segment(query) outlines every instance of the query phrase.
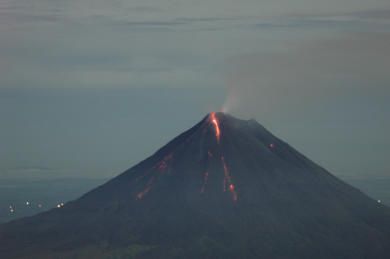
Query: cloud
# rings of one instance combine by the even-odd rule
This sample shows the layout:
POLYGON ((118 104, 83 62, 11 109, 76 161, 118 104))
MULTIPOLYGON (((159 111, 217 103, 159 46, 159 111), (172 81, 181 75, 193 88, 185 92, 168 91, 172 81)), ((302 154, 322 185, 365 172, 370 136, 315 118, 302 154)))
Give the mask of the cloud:
POLYGON ((6 169, 2 169, 1 176, 2 177, 8 177, 12 178, 23 177, 43 177, 52 176, 62 172, 63 174, 63 170, 41 166, 24 167, 18 166, 20 167, 15 167, 6 169))
POLYGON ((390 20, 390 9, 376 9, 372 10, 367 10, 353 13, 358 17, 372 19, 390 20))
POLYGON ((390 52, 390 33, 349 33, 320 40, 316 40, 297 46, 291 46, 284 51, 269 53, 253 53, 234 57, 226 61, 227 70, 226 83, 229 93, 224 109, 245 114, 264 114, 278 111, 287 113, 287 109, 301 107, 328 99, 332 102, 332 97, 359 92, 363 95, 369 93, 390 94, 388 66, 390 68, 390 56, 385 54, 390 52))
MULTIPOLYGON (((198 85, 202 87, 220 87, 223 82, 220 72, 223 67, 224 60, 235 59, 246 54, 271 52, 278 48, 284 48, 291 42, 302 44, 310 38, 326 37, 344 30, 355 31, 385 31, 388 11, 368 11, 364 8, 375 6, 361 0, 332 0, 326 3, 319 1, 309 7, 309 0, 301 0, 293 4, 289 0, 265 1, 261 2, 249 0, 240 3, 222 0, 200 1, 175 1, 167 0, 143 2, 118 0, 108 2, 101 0, 73 0, 62 2, 46 0, 29 1, 21 0, 10 1, 0 0, 0 33, 2 37, 0 44, 0 87, 102 87, 105 83, 107 87, 134 87, 143 86, 182 87, 198 85)), ((378 0, 374 3, 377 8, 386 5, 387 1, 378 0)))
POLYGON ((247 19, 247 26, 253 29, 274 28, 299 28, 303 29, 308 28, 315 28, 319 29, 322 28, 342 31, 346 29, 356 31, 379 31, 390 32, 390 9, 379 10, 367 9, 369 10, 346 12, 341 12, 337 11, 328 13, 315 14, 311 13, 293 14, 288 14, 269 18, 265 20, 247 19))

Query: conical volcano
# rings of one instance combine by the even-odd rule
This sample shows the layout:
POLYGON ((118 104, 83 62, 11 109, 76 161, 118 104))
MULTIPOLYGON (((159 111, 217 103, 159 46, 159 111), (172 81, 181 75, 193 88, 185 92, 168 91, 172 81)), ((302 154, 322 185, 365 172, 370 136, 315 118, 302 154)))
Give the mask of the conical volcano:
POLYGON ((390 258, 390 209, 368 197, 360 191, 338 179, 275 136, 254 120, 240 120, 223 113, 211 113, 193 127, 174 139, 150 157, 82 197, 63 206, 35 216, 14 221, 0 226, 0 258, 6 258, 301 258, 390 258))

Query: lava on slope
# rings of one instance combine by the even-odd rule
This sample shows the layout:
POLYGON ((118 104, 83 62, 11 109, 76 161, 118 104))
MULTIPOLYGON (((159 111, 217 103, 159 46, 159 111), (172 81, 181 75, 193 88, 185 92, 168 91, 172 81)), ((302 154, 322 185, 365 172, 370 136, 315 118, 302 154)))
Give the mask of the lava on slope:
MULTIPOLYGON (((232 199, 235 203, 238 199, 238 195, 234 184, 233 183, 230 171, 223 155, 223 151, 221 145, 221 130, 220 123, 217 116, 215 112, 213 112, 208 116, 209 126, 204 124, 204 130, 201 132, 204 137, 210 129, 214 132, 215 139, 217 143, 214 151, 219 154, 219 159, 221 167, 223 170, 223 188, 220 190, 224 192, 230 191, 232 199)), ((136 194, 136 199, 139 200, 143 199, 150 191, 158 178, 161 177, 157 174, 166 172, 172 164, 173 154, 172 152, 161 159, 157 164, 145 173, 148 175, 153 174, 150 178, 146 183, 144 189, 136 194)), ((203 183, 200 192, 203 193, 205 192, 208 181, 210 168, 207 165, 211 164, 214 157, 212 151, 208 150, 207 153, 207 164, 203 174, 203 183)), ((146 176, 142 175, 141 178, 146 176)))
POLYGON ((293 259, 310 258, 325 259, 334 258, 357 259, 365 258, 390 259, 390 211, 388 207, 368 197, 360 191, 338 179, 268 131, 254 120, 241 120, 220 112, 212 112, 192 128, 179 135, 148 158, 102 185, 60 208, 51 210, 32 217, 22 219, 0 225, 0 258, 138 258, 143 259, 186 258, 205 259, 270 258, 293 259))
POLYGON ((212 112, 209 117, 211 122, 213 125, 215 129, 215 134, 217 142, 221 141, 220 140, 221 135, 221 131, 219 125, 218 118, 217 120, 216 113, 214 112, 212 112))
POLYGON ((224 192, 227 190, 226 186, 228 186, 228 190, 231 192, 233 201, 237 201, 238 197, 236 192, 234 184, 233 185, 232 181, 228 167, 225 161, 225 159, 222 155, 221 160, 223 165, 224 171, 224 180, 223 184, 224 192))

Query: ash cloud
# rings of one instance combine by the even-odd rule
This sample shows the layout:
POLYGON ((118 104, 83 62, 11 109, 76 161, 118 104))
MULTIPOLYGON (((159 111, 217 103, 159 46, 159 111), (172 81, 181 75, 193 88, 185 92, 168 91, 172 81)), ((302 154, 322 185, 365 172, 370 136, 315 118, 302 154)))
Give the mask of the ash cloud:
POLYGON ((293 109, 298 109, 308 104, 323 103, 324 99, 331 101, 334 97, 349 94, 367 95, 389 93, 390 74, 388 70, 390 63, 390 38, 390 33, 349 33, 326 39, 318 40, 303 44, 290 46, 283 50, 271 53, 265 53, 261 52, 237 56, 226 61, 226 85, 228 93, 223 110, 245 116, 252 116, 256 114, 266 115, 272 112, 288 113, 293 109))

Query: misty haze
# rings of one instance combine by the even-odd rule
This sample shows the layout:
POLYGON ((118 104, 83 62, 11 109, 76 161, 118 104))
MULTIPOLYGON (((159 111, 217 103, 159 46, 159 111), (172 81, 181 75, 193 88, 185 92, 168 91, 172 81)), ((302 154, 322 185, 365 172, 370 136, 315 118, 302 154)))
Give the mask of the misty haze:
POLYGON ((307 258, 390 259, 390 167, 388 161, 390 146, 390 2, 386 0, 349 0, 311 1, 307 0, 225 1, 221 0, 195 1, 188 0, 130 1, 71 0, 63 2, 40 0, 0 0, 0 258, 159 258, 233 258, 296 259, 307 258))

